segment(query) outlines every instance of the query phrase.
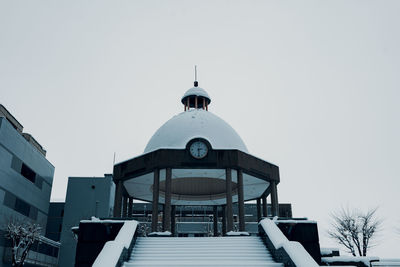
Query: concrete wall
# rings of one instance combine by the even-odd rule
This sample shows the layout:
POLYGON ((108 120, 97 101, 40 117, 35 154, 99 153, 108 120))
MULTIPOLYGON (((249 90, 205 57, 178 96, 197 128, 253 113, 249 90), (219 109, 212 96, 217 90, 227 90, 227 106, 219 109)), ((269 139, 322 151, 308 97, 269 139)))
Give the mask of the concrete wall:
POLYGON ((63 202, 51 202, 49 208, 48 218, 47 222, 46 233, 46 237, 52 240, 56 241, 60 241, 62 226, 63 219, 64 215, 64 211, 65 203, 63 202))
MULTIPOLYGON (((4 117, 0 117, 0 216, 0 228, 4 228, 8 221, 12 218, 24 221, 28 220, 40 224, 43 230, 42 234, 44 235, 46 227, 52 183, 54 174, 54 166, 13 127, 4 117), (23 165, 28 167, 31 171, 32 176, 30 180, 23 176, 21 172, 23 165)), ((0 242, 0 254, 4 252, 3 242, 0 242)), ((0 239, 4 239, 3 234, 0 239)))
POLYGON ((22 125, 1 103, 0 105, 0 117, 5 117, 12 125, 18 132, 22 133, 23 129, 23 127, 22 125))
POLYGON ((115 191, 115 187, 111 175, 107 175, 104 177, 95 177, 91 178, 87 177, 70 177, 68 181, 66 200, 64 210, 64 216, 61 235, 61 246, 59 262, 59 267, 67 267, 74 266, 77 241, 75 240, 70 227, 78 226, 80 221, 84 219, 89 219, 93 216, 100 217, 112 217, 114 201, 113 195, 115 191))

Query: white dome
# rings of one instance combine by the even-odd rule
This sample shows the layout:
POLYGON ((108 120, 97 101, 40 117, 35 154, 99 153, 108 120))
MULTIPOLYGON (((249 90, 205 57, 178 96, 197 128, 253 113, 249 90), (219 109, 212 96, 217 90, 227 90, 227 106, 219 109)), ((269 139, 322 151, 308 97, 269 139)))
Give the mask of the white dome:
POLYGON ((211 99, 208 94, 203 88, 198 87, 194 87, 186 91, 181 100, 183 104, 184 103, 184 99, 189 96, 200 96, 205 98, 209 100, 210 103, 211 101, 211 99))
POLYGON ((194 138, 203 138, 209 141, 213 149, 237 149, 244 152, 248 152, 247 148, 241 138, 232 127, 223 120, 210 112, 200 109, 193 109, 188 111, 180 113, 172 118, 159 128, 149 141, 144 151, 146 153, 163 148, 178 149, 182 149, 186 148, 187 143, 194 138))

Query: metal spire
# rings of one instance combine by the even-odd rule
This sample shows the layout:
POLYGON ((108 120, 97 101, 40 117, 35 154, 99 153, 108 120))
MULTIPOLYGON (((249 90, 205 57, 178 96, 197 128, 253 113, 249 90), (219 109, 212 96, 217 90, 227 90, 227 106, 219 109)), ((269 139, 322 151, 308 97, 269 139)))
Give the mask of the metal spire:
POLYGON ((197 74, 197 65, 195 65, 195 77, 194 86, 197 87, 198 87, 197 74))

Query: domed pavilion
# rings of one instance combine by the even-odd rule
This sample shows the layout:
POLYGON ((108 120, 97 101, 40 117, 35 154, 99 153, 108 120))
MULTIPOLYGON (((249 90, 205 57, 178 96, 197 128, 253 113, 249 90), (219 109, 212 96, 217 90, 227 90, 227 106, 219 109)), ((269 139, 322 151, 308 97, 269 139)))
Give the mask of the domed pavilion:
POLYGON ((272 217, 278 215, 278 206, 277 185, 280 180, 278 166, 265 161, 251 155, 242 139, 232 127, 222 119, 209 111, 211 99, 205 90, 199 87, 197 80, 192 88, 183 95, 181 101, 184 106, 184 111, 170 119, 155 132, 146 146, 143 154, 115 165, 113 178, 116 185, 114 209, 114 217, 125 217, 132 209, 133 199, 142 200, 152 203, 152 231, 157 232, 159 212, 159 204, 163 205, 163 219, 164 231, 174 232, 175 218, 175 207, 181 205, 209 205, 214 207, 214 234, 217 235, 218 211, 222 206, 222 227, 226 233, 233 230, 233 218, 232 203, 238 203, 238 211, 239 231, 245 231, 244 201, 257 200, 257 213, 267 216, 267 205, 266 196, 271 196, 272 217))

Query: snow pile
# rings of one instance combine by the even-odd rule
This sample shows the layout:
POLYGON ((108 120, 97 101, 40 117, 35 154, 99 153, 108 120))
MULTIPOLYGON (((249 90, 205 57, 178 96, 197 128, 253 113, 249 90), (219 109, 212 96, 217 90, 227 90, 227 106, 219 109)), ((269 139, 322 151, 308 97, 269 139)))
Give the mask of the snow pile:
POLYGON ((315 261, 299 242, 291 241, 287 241, 282 244, 282 246, 297 267, 315 267, 319 266, 315 261))
POLYGON ((124 220, 112 220, 110 219, 106 220, 102 220, 96 217, 92 216, 91 219, 92 220, 81 220, 80 223, 123 223, 127 221, 124 220))
MULTIPOLYGON (((115 240, 106 242, 106 243, 92 266, 95 267, 103 267, 116 266, 117 263, 124 248, 128 249, 131 243, 138 225, 137 221, 132 220, 130 221, 124 221, 124 224, 120 230, 115 240)), ((117 221, 107 220, 107 222, 115 222, 117 221)), ((94 221, 97 222, 103 222, 101 221, 94 221)))
POLYGON ((238 232, 230 231, 225 234, 228 236, 249 236, 251 235, 247 232, 238 232))
POLYGON ((98 218, 94 216, 92 216, 91 219, 92 222, 99 222, 102 221, 98 218))
POLYGON ((123 226, 120 230, 117 236, 114 241, 115 242, 122 244, 124 247, 128 249, 130 245, 137 227, 138 223, 139 222, 135 221, 131 220, 133 221, 126 221, 123 226))
POLYGON ((374 262, 370 265, 373 267, 384 267, 388 266, 399 267, 400 265, 400 259, 380 259, 380 261, 378 262, 374 262))
POLYGON ((363 262, 366 266, 370 266, 371 261, 379 261, 379 258, 377 257, 363 257, 345 256, 337 256, 333 257, 324 257, 320 260, 325 263, 342 262, 363 262))
POLYGON ((286 237, 276 225, 276 220, 272 221, 269 219, 263 219, 260 223, 264 230, 276 249, 283 248, 292 260, 297 267, 317 267, 319 266, 299 242, 289 241, 286 237))
POLYGON ((308 224, 317 224, 317 222, 316 221, 308 220, 278 220, 274 218, 274 220, 276 223, 280 223, 295 224, 307 223, 308 224))
POLYGON ((290 242, 288 240, 274 222, 268 219, 263 219, 260 223, 264 230, 276 249, 282 247, 282 243, 286 242, 290 242))
POLYGON ((168 231, 163 231, 165 232, 152 232, 148 234, 149 237, 154 236, 171 236, 172 234, 172 233, 168 231))
POLYGON ((339 251, 339 249, 337 248, 320 248, 321 256, 329 256, 333 254, 335 252, 339 251))
POLYGON ((92 266, 95 267, 103 267, 116 266, 117 263, 119 259, 121 253, 124 247, 121 243, 116 242, 112 241, 108 241, 104 246, 100 253, 96 259, 92 266))

